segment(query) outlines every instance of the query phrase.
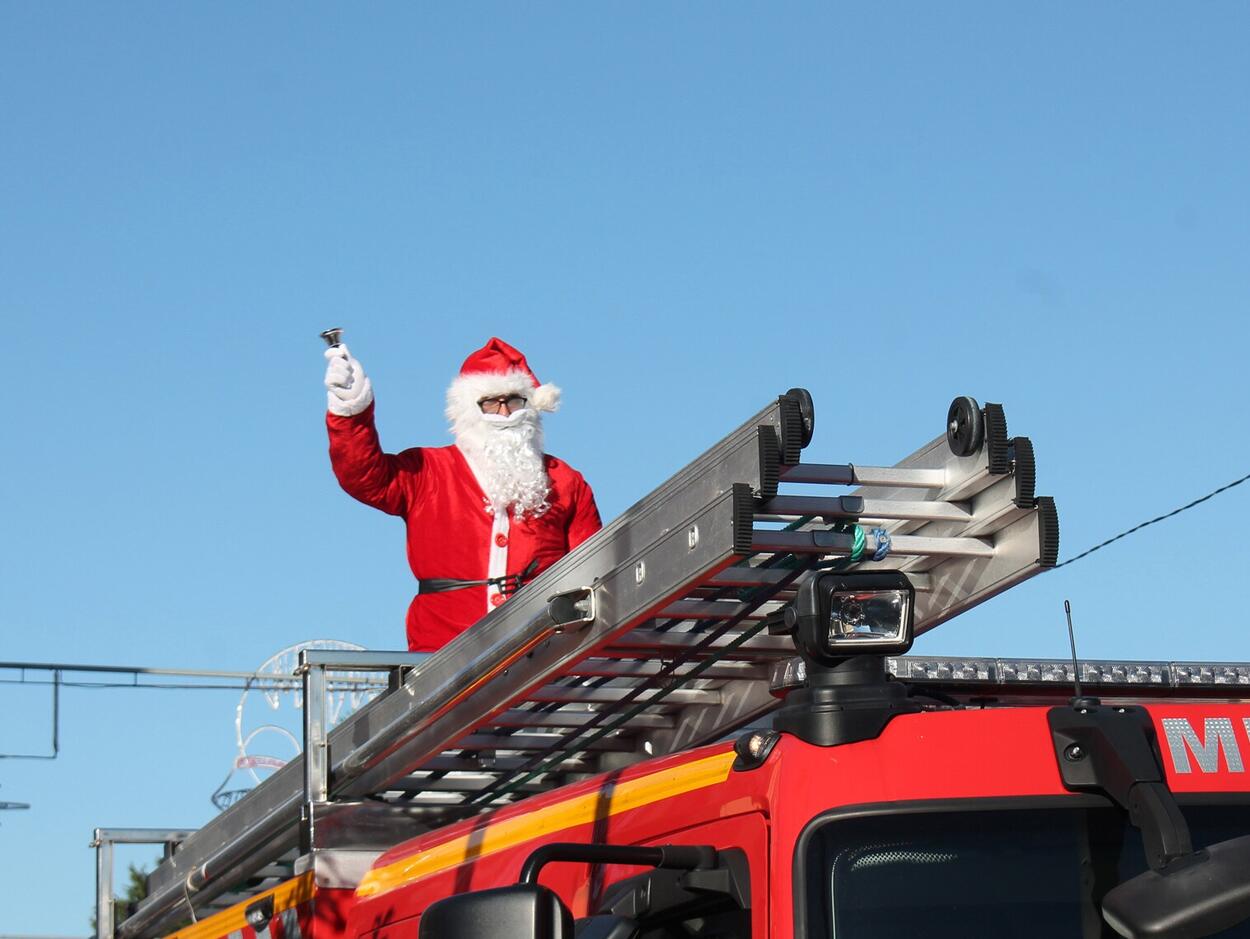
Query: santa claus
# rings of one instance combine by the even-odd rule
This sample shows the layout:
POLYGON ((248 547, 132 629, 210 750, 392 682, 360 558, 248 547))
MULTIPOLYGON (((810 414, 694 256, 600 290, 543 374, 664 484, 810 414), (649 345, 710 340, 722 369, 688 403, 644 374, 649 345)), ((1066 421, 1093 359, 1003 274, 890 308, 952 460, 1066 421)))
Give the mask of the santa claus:
POLYGON ((541 413, 557 409, 560 392, 554 385, 540 383, 519 351, 496 337, 468 357, 448 389, 446 411, 455 443, 446 447, 409 449, 396 454, 383 453, 375 427, 372 385, 359 363, 342 343, 327 349, 328 428, 332 468, 343 489, 357 500, 406 520, 408 561, 420 587, 407 612, 407 641, 411 651, 434 651, 446 644, 602 526, 592 492, 580 473, 562 461, 543 452, 541 413))

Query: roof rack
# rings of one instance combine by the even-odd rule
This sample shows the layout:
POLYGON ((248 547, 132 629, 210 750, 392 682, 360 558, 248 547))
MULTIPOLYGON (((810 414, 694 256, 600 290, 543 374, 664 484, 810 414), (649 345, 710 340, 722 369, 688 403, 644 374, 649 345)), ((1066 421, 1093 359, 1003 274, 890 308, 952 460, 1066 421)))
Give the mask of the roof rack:
MULTIPOLYGON (((821 566, 904 570, 916 589, 915 629, 922 632, 1055 564, 1059 529, 1053 500, 1035 496, 1033 449, 1026 437, 1008 438, 1002 407, 956 398, 944 433, 894 467, 801 463, 816 421, 811 396, 792 388, 440 651, 421 659, 401 653, 307 652, 301 658, 306 707, 304 752, 182 843, 149 877, 149 896, 116 931, 124 939, 148 939, 186 918, 210 913, 223 895, 284 859, 330 883, 351 885, 379 852, 415 834, 578 778, 721 738, 777 706, 768 688, 771 666, 795 654, 788 638, 767 635, 763 617, 789 600, 802 579, 821 566), (327 670, 389 669, 392 689, 327 733, 323 697, 327 670)), ((99 917, 101 939, 111 939, 111 918, 99 917)))

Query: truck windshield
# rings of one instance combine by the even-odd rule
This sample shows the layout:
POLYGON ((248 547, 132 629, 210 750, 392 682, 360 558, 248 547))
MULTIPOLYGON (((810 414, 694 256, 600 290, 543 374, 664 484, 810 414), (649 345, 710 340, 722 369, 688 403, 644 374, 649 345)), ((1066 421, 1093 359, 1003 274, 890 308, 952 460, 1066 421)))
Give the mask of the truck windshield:
MULTIPOLYGON (((1117 937, 1101 918, 1097 903, 1110 887, 1147 869, 1138 832, 1128 822, 1125 813, 1109 808, 1047 808, 894 814, 827 820, 809 833, 800 860, 801 909, 805 915, 804 939, 883 939, 904 936, 914 939, 965 939, 970 935, 1009 936, 1013 939, 1117 937)), ((1250 806, 1208 805, 1184 807, 1196 848, 1250 832, 1250 806)), ((1250 939, 1250 922, 1218 935, 1250 939)))

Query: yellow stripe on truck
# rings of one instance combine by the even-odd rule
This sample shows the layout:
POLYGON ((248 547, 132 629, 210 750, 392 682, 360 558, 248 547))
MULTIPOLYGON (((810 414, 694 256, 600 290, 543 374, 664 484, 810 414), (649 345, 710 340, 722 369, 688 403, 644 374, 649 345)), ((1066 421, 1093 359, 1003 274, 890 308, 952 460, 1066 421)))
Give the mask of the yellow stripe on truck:
POLYGON ((246 909, 265 897, 273 896, 274 917, 283 912, 313 897, 315 893, 314 873, 309 871, 272 889, 259 894, 201 921, 170 934, 165 939, 212 939, 216 937, 224 937, 247 926, 246 909))
POLYGON ((675 796, 721 783, 728 777, 735 755, 732 751, 702 759, 632 780, 609 785, 605 788, 499 822, 492 823, 480 830, 372 870, 363 878, 357 890, 358 897, 380 895, 432 874, 502 851, 543 836, 613 816, 675 796))

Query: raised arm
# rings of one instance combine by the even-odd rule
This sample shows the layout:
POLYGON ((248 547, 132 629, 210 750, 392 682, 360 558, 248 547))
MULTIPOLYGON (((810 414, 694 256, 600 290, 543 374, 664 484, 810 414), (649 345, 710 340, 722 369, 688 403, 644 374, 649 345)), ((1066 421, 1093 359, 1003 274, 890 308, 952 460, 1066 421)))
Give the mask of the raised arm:
POLYGON ((371 384, 357 360, 351 357, 346 345, 337 345, 325 351, 328 363, 325 381, 327 392, 327 424, 331 463, 336 477, 344 490, 359 501, 393 515, 403 515, 407 507, 407 492, 397 456, 382 451, 374 422, 373 394, 371 384))

